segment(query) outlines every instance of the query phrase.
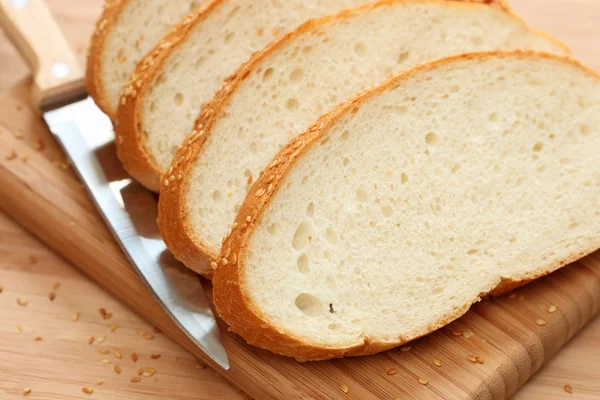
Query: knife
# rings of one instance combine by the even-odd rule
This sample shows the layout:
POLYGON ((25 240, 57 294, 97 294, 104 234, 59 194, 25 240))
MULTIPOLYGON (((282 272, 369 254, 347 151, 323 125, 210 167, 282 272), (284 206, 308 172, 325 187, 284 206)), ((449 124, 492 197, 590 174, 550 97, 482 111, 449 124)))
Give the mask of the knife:
POLYGON ((199 348, 224 369, 229 369, 229 363, 216 321, 200 279, 177 263, 168 251, 160 236, 156 221, 157 203, 155 196, 127 176, 117 159, 114 142, 115 138, 111 121, 95 104, 86 92, 83 73, 65 39, 43 0, 0 0, 0 25, 33 71, 33 105, 40 110, 51 131, 66 153, 72 165, 87 188, 100 213, 131 263, 163 309, 179 327, 199 348))

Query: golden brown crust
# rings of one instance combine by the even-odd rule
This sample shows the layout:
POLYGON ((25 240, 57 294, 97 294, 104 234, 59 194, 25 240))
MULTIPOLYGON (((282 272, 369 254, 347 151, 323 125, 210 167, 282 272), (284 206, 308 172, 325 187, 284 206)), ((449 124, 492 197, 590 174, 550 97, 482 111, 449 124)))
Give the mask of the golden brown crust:
POLYGON ((151 191, 158 192, 160 188, 160 177, 164 172, 146 145, 143 123, 143 116, 145 101, 155 82, 162 72, 162 68, 172 55, 186 39, 196 26, 203 21, 210 12, 224 2, 224 0, 212 0, 197 8, 180 23, 174 26, 138 64, 129 81, 124 88, 117 113, 115 132, 117 139, 117 149, 118 155, 126 171, 139 182, 151 191))
MULTIPOLYGON (((210 134, 213 126, 224 110, 232 93, 236 91, 250 73, 262 60, 294 38, 334 20, 347 18, 357 13, 392 4, 404 3, 410 1, 444 3, 444 0, 383 0, 375 3, 369 3, 345 10, 339 13, 308 21, 275 41, 262 51, 256 53, 232 75, 226 79, 214 98, 205 105, 195 124, 194 132, 179 149, 169 169, 161 181, 160 199, 159 203, 160 229, 165 242, 175 257, 190 268, 205 275, 212 275, 211 271, 201 272, 207 263, 215 262, 217 255, 190 229, 187 217, 186 194, 189 176, 196 161, 200 155, 207 138, 210 134), (183 179, 177 179, 181 175, 183 179)), ((456 0, 455 3, 480 3, 491 4, 522 21, 519 17, 512 13, 504 1, 491 2, 487 0, 456 0)), ((127 154, 123 154, 119 157, 128 165, 127 170, 132 172, 136 168, 144 168, 142 162, 132 165, 137 158, 131 157, 130 161, 127 154)), ((123 136, 131 139, 132 131, 122 128, 123 136)), ((145 152, 144 147, 138 143, 137 148, 129 151, 145 152)), ((142 172, 138 171, 138 176, 142 176, 142 172)), ((150 174, 150 168, 145 173, 150 174)), ((138 159, 142 156, 138 153, 138 159)))
POLYGON ((90 45, 88 49, 86 71, 86 85, 88 93, 94 100, 100 109, 114 121, 117 111, 112 109, 102 79, 103 51, 105 41, 115 23, 129 0, 106 0, 103 7, 103 12, 97 23, 91 38, 90 45))
MULTIPOLYGON (((352 98, 321 118, 307 131, 285 146, 273 160, 251 189, 239 212, 231 235, 225 240, 213 281, 215 306, 219 314, 231 326, 230 330, 236 332, 251 344, 283 355, 295 357, 300 360, 317 360, 341 357, 371 354, 401 345, 418 337, 400 337, 396 343, 382 343, 370 342, 367 337, 361 345, 334 348, 309 342, 280 327, 253 304, 245 278, 245 263, 249 240, 266 208, 279 188, 282 181, 297 161, 315 143, 324 137, 341 118, 362 104, 366 100, 386 90, 396 88, 406 80, 413 76, 459 60, 484 60, 491 57, 514 58, 529 58, 561 60, 594 75, 600 80, 600 75, 569 58, 542 53, 523 51, 504 52, 500 51, 466 54, 446 58, 418 66, 356 96, 352 98)), ((594 245, 566 259, 555 262, 543 269, 522 276, 502 279, 496 286, 473 300, 473 304, 487 294, 498 295, 516 287, 520 284, 543 276, 600 248, 600 239, 594 245)), ((434 331, 460 317, 470 308, 471 304, 466 304, 463 308, 440 320, 434 322, 427 328, 425 333, 434 331)))

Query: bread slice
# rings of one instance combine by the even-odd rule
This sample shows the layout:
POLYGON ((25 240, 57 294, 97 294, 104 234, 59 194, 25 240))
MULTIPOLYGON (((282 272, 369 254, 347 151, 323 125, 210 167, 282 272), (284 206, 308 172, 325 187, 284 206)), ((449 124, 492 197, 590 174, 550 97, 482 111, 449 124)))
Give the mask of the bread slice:
MULTIPOLYGON (((160 187, 160 177, 168 168, 178 148, 193 129, 195 120, 203 105, 213 97, 225 78, 236 71, 251 55, 308 19, 338 12, 346 8, 364 3, 368 0, 288 0, 284 2, 271 0, 214 0, 176 28, 157 45, 154 51, 147 55, 138 68, 130 83, 129 93, 136 94, 127 98, 118 110, 118 154, 125 168, 134 178, 153 191, 158 191, 160 187)), ((507 7, 502 3, 493 3, 502 7, 507 7)))
POLYGON ((204 0, 180 0, 176 1, 162 0, 106 0, 103 13, 97 23, 95 32, 92 37, 88 55, 86 81, 88 91, 98 105, 111 119, 115 118, 122 86, 127 82, 137 63, 168 31, 171 26, 179 22, 194 9, 201 4, 204 0))
POLYGON ((425 61, 472 50, 529 48, 560 52, 566 51, 563 45, 528 28, 520 19, 509 12, 483 4, 429 0, 399 1, 390 0, 364 6, 307 23, 254 57, 231 78, 214 100, 206 106, 188 143, 179 152, 174 163, 165 176, 160 201, 160 226, 165 241, 176 257, 189 267, 210 276, 210 263, 215 261, 221 246, 221 240, 226 234, 252 182, 283 145, 305 129, 321 115, 360 90, 382 81, 391 73, 404 70, 425 61))
POLYGON ((549 273, 600 248, 600 76, 569 59, 529 52, 466 54, 420 66, 346 102, 319 121, 280 152, 252 188, 237 217, 231 236, 225 241, 213 282, 215 307, 232 329, 253 345, 305 361, 377 353, 405 343, 440 328, 464 314, 481 296, 549 273))

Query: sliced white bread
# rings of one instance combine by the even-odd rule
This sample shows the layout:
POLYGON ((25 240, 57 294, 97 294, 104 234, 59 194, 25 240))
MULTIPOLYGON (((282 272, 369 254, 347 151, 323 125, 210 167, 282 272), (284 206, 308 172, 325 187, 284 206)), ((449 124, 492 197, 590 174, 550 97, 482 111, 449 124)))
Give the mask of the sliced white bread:
POLYGON ((600 76, 567 58, 526 52, 504 53, 471 53, 420 66, 348 101, 318 121, 310 130, 286 146, 253 186, 238 215, 231 236, 225 242, 213 281, 215 308, 232 329, 253 345, 305 361, 376 353, 405 343, 439 328, 464 314, 480 298, 547 274, 600 248, 600 76))
POLYGON ((115 118, 121 90, 123 85, 127 82, 136 65, 155 45, 169 30, 171 26, 179 22, 194 9, 204 2, 202 0, 106 0, 103 13, 97 23, 95 32, 92 37, 88 55, 86 82, 88 91, 98 105, 111 119, 115 118))
POLYGON ((419 63, 449 55, 480 49, 508 49, 529 48, 560 52, 566 51, 563 45, 527 27, 522 20, 509 12, 482 4, 428 0, 390 0, 360 7, 307 23, 255 56, 228 81, 214 100, 206 106, 197 123, 195 132, 179 151, 174 162, 164 177, 160 201, 160 225, 164 240, 176 257, 189 267, 208 276, 221 247, 221 240, 227 233, 252 182, 282 146, 305 129, 321 115, 360 90, 382 81, 391 73, 404 70, 419 63))
POLYGON ((309 19, 335 13, 347 8, 369 2, 365 0, 261 0, 215 0, 181 24, 160 41, 154 50, 144 58, 130 82, 130 88, 124 93, 135 95, 126 96, 117 113, 119 123, 116 129, 119 158, 130 175, 151 190, 158 191, 160 187, 160 177, 168 168, 178 148, 194 128, 194 123, 203 105, 213 97, 225 78, 236 71, 256 51, 261 50, 267 45, 309 19))

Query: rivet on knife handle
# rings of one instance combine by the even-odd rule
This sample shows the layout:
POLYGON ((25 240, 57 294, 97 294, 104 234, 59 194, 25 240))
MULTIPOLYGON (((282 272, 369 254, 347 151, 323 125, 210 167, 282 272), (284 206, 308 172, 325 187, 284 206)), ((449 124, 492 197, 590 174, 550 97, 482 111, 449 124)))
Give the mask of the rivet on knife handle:
POLYGON ((46 110, 54 108, 81 98, 85 96, 85 88, 83 71, 78 64, 77 60, 43 0, 0 0, 0 23, 6 34, 29 65, 34 74, 34 83, 32 99, 36 108, 46 110))

